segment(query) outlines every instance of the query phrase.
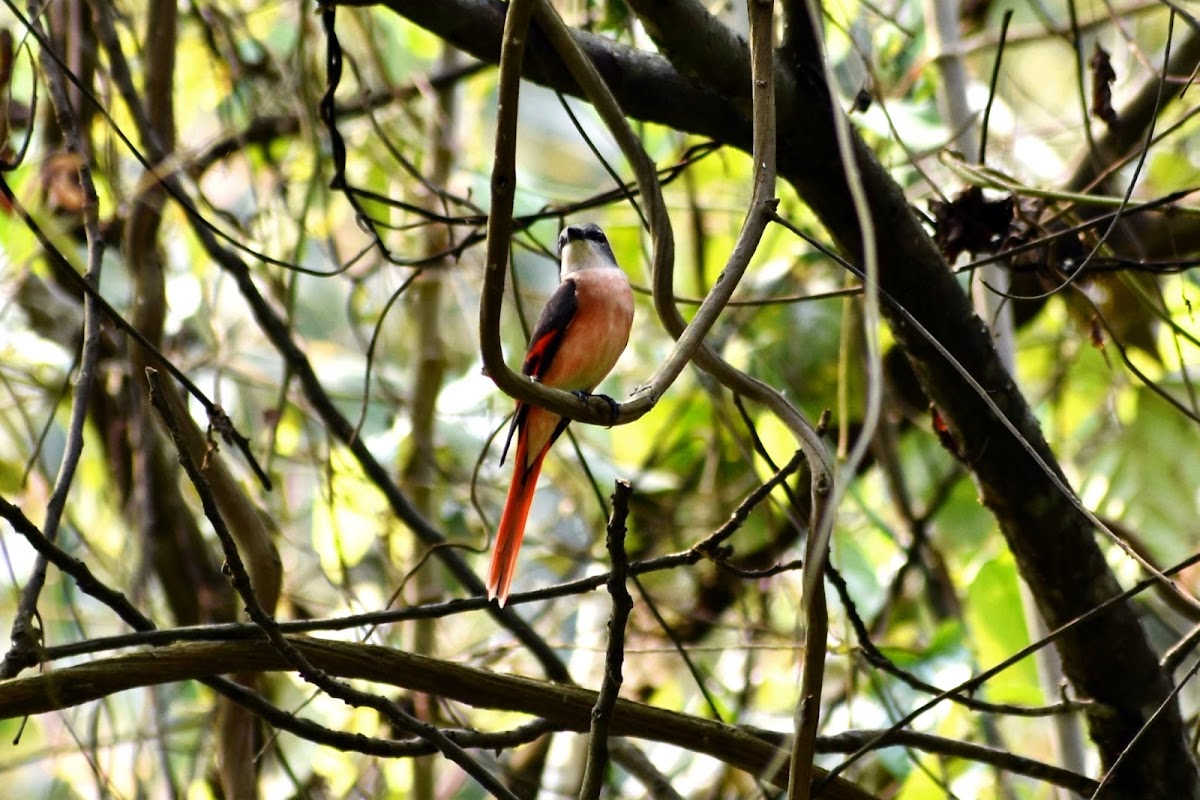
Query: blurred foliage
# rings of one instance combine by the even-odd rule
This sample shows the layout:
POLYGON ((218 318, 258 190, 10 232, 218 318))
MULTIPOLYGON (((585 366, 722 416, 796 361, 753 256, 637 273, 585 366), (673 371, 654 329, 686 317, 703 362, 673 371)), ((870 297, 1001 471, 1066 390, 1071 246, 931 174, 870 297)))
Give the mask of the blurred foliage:
MULTIPOLYGON (((414 447, 410 394, 425 342, 412 281, 442 280, 438 331, 445 371, 435 421, 434 524, 482 570, 509 473, 497 461, 511 403, 481 374, 476 327, 483 254, 481 241, 421 273, 403 263, 424 256, 430 224, 421 214, 377 200, 364 202, 383 239, 376 248, 341 193, 330 189, 330 149, 315 108, 324 87, 324 39, 311 3, 220 2, 183 8, 174 87, 179 140, 173 157, 204 219, 250 249, 313 272, 253 262, 255 282, 284 315, 327 390, 378 459, 398 472, 414 447), (295 122, 289 133, 261 138, 254 125, 274 116, 295 122)), ((435 570, 459 593, 309 406, 232 282, 203 252, 179 208, 168 203, 160 239, 167 293, 166 353, 231 415, 277 483, 264 493, 231 448, 222 449, 248 491, 277 523, 285 578, 280 617, 330 617, 416 602, 412 571, 435 570)), ((967 475, 931 434, 928 413, 897 396, 888 402, 881 442, 839 511, 832 558, 877 646, 903 670, 946 688, 1030 644, 1018 573, 967 475)), ((1132 313, 1154 337, 1154 352, 1131 351, 1140 379, 1079 312, 1051 299, 1015 335, 1016 373, 1070 479, 1090 507, 1124 526, 1163 565, 1194 553, 1200 464, 1195 422, 1153 392, 1148 380, 1196 414, 1195 277, 1188 273, 1160 278, 1132 313)), ((795 447, 781 423, 755 406, 744 420, 726 392, 688 369, 649 416, 614 430, 575 425, 548 461, 532 514, 515 590, 546 586, 604 569, 603 526, 612 480, 624 476, 636 487, 627 546, 638 559, 684 550, 710 534, 774 469, 754 443, 780 465, 795 447)), ((705 594, 721 570, 706 563, 643 577, 625 654, 626 694, 661 707, 789 732, 796 685, 799 572, 745 580, 726 603, 705 594), (677 632, 716 708, 710 709, 647 600, 677 632)), ((382 8, 337 11, 348 71, 338 93, 350 184, 391 201, 425 204, 431 125, 452 125, 452 170, 437 210, 464 219, 444 231, 454 245, 483 230, 495 121, 495 70, 472 70, 458 80, 452 109, 439 109, 431 83, 443 69, 441 41, 382 8), (368 94, 395 93, 372 106, 368 94)), ((26 722, 1 721, 0 772, 8 797, 213 796, 214 694, 188 682, 130 692, 26 722)), ((711 340, 736 366, 781 389, 813 419, 831 409, 830 446, 860 422, 864 389, 858 306, 839 267, 807 245, 773 227, 711 340)), ((0 214, 0 491, 39 525, 64 448, 82 312, 72 287, 56 277, 20 217, 0 214)), ((600 221, 635 285, 647 288, 648 242, 628 202, 579 213, 570 209, 613 184, 591 148, 626 176, 621 155, 586 104, 568 98, 578 130, 552 91, 522 87, 517 213, 544 215, 517 235, 503 337, 513 365, 524 348, 524 331, 557 281, 553 242, 562 221, 600 221)), ((851 119, 919 208, 965 187, 933 156, 953 130, 936 105, 941 80, 929 58, 920 2, 827 4, 829 47, 845 102, 866 85, 876 101, 851 119)), ((1054 189, 1085 141, 1064 2, 1019 5, 992 111, 988 163, 1030 186, 1054 189)), ((165 627, 174 622, 135 522, 137 498, 115 478, 125 430, 91 416, 61 535, 63 546, 165 627)), ((750 158, 723 147, 699 159, 665 189, 678 243, 676 293, 699 299, 723 269, 750 195, 750 158)), ((283 734, 263 745, 262 796, 407 797, 412 765, 335 751, 283 734)), ((871 756, 849 775, 883 797, 1051 798, 1052 787, 962 760, 891 748, 871 756)), ((834 609, 822 732, 887 726, 926 696, 864 662, 844 607, 834 609)), ((86 257, 75 214, 54 197, 42 167, 60 153, 42 87, 34 126, 9 130, 10 154, 30 140, 23 162, 5 176, 20 200, 77 267, 86 257)), ((1090 5, 1083 51, 1099 40, 1113 53, 1118 107, 1162 51, 1166 9, 1149 2, 1123 5, 1121 18, 1090 5)), ((521 607, 522 614, 567 657, 576 680, 594 687, 601 676, 607 596, 598 593, 521 607)), ((946 703, 918 720, 916 729, 1048 760, 1053 726, 1045 717, 1008 717, 998 724, 946 703)), ((1158 127, 1178 126, 1151 151, 1132 196, 1136 202, 1195 185, 1199 167, 1194 92, 1164 111, 1158 127)), ((532 658, 485 614, 464 614, 437 621, 437 656, 517 674, 540 674, 532 658)), ((127 628, 53 568, 39 608, 46 646, 125 632, 127 628)), ((138 164, 102 118, 89 127, 102 223, 118 231, 143 188, 138 164)), ((754 783, 704 757, 644 741, 638 744, 688 797, 749 796, 754 783)), ((277 673, 264 690, 276 704, 341 730, 389 736, 376 716, 315 693, 295 675, 277 673)), ((786 493, 776 489, 731 540, 737 557, 766 550, 772 564, 799 554, 795 517, 786 493)), ((672 345, 643 293, 629 349, 601 391, 623 399, 648 377, 672 345)), ((573 23, 642 47, 653 47, 623 0, 558 3, 573 23)), ((984 685, 976 698, 1030 706, 1053 703, 1029 658, 984 685)), ((981 31, 963 40, 973 108, 986 100, 1001 7, 993 7, 981 31)), ((127 409, 129 392, 142 391, 118 333, 109 326, 98 391, 127 409)), ((9 587, 0 600, 0 618, 7 627, 34 562, 30 548, 5 525, 1 541, 9 587)), ((138 301, 119 246, 107 250, 101 291, 127 317, 138 301)), ((682 133, 642 124, 644 146, 660 167, 676 164, 701 143, 682 133)), ((148 23, 140 4, 124 4, 119 32, 136 70, 148 23)), ((486 730, 514 722, 514 716, 446 704, 440 717, 486 730)), ((31 106, 37 73, 20 47, 7 101, 31 106)), ((788 187, 780 185, 781 213, 821 241, 821 228, 788 187)), ((353 638, 411 650, 410 626, 352 631, 353 638)), ((480 790, 451 769, 439 776, 439 796, 482 797, 480 790)), ((134 123, 108 84, 92 88, 126 134, 134 123)), ((1181 631, 1185 622, 1150 599, 1144 612, 1181 631)), ((616 772, 612 795, 641 796, 644 787, 616 772)), ((208 544, 218 552, 191 489, 183 490, 208 544)), ((31 47, 13 18, 0 11, 0 22, 31 47)), ((744 24, 744 11, 725 8, 730 24, 744 24)), ((571 773, 568 758, 547 769, 571 773)))

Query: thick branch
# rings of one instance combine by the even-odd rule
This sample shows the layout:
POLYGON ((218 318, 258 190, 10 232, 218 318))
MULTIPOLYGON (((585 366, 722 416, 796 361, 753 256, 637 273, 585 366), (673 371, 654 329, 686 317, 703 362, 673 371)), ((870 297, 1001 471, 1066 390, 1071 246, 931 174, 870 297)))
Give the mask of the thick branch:
MULTIPOLYGON (((525 713, 541 717, 565 729, 587 732, 597 693, 578 687, 498 674, 376 646, 325 641, 301 637, 286 638, 315 668, 343 679, 366 680, 436 695, 478 707, 525 713)), ((132 688, 210 677, 230 672, 278 671, 291 669, 284 657, 261 641, 183 644, 108 659, 0 684, 0 720, 66 708, 132 688)), ((786 782, 786 753, 738 728, 618 698, 610 724, 610 736, 633 736, 668 743, 710 756, 776 784, 786 782)), ((824 796, 844 800, 866 800, 870 796, 847 781, 836 781, 824 796)))

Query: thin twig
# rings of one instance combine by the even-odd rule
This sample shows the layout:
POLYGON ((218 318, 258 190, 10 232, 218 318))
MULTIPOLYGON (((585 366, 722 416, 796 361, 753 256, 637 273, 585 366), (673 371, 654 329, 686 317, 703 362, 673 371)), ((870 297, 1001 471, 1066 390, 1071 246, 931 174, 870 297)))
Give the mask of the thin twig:
MULTIPOLYGON (((899 667, 876 647, 854 603, 844 579, 838 571, 827 564, 826 571, 827 579, 833 584, 857 638, 863 657, 867 663, 882 671, 892 675, 917 691, 932 695, 942 694, 942 690, 899 667)), ((1026 717, 1042 717, 1067 714, 1088 709, 1093 704, 1083 701, 1067 700, 1048 705, 1034 707, 994 703, 978 700, 965 693, 948 697, 950 701, 979 712, 1026 717)))
MULTIPOLYGON (((84 303, 83 341, 78 374, 72 395, 70 418, 66 431, 62 458, 46 508, 45 533, 52 543, 57 537, 68 496, 82 452, 84 428, 100 350, 100 312, 93 294, 87 294, 84 303)), ((99 202, 91 171, 91 148, 81 132, 67 92, 63 70, 44 45, 39 51, 39 61, 48 84, 49 93, 57 121, 70 151, 80 156, 78 172, 83 201, 80 209, 87 246, 87 267, 80 281, 94 292, 99 283, 105 244, 99 230, 99 202)), ((11 630, 12 647, 0 664, 0 679, 14 676, 30 662, 44 632, 32 630, 32 622, 47 573, 47 561, 39 556, 21 594, 11 630)), ((41 2, 30 0, 30 13, 33 29, 44 37, 40 20, 41 2)), ((73 268, 68 268, 72 276, 78 275, 73 268)))
POLYGON ((800 448, 785 465, 777 470, 774 475, 748 495, 731 514, 729 519, 719 528, 707 537, 693 545, 692 550, 714 559, 718 557, 720 545, 743 525, 751 512, 760 503, 776 488, 781 485, 804 464, 807 458, 804 451, 800 448))
POLYGON ((1007 33, 1013 14, 1012 9, 1006 9, 1003 15, 997 48, 990 81, 988 99, 985 105, 982 119, 977 162, 981 165, 986 164, 986 154, 991 114, 997 90, 998 79, 1005 46, 1007 33))
POLYGON ((632 490, 628 481, 617 479, 612 497, 612 515, 607 528, 606 543, 612 566, 606 586, 612 601, 612 610, 608 625, 608 638, 602 683, 591 716, 588 744, 588 752, 579 797, 583 800, 594 800, 601 795, 608 758, 608 732, 623 678, 622 667, 624 657, 625 629, 634 604, 625 584, 629 576, 629 564, 624 545, 630 498, 632 490))

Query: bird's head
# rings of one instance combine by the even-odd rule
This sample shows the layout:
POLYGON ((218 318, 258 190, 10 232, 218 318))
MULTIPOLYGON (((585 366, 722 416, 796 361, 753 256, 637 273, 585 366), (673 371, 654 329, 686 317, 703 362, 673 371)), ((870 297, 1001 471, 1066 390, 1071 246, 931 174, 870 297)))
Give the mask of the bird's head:
POLYGON ((558 241, 563 276, 577 270, 600 267, 616 267, 617 263, 606 236, 601 228, 593 223, 581 223, 565 227, 560 233, 558 241))

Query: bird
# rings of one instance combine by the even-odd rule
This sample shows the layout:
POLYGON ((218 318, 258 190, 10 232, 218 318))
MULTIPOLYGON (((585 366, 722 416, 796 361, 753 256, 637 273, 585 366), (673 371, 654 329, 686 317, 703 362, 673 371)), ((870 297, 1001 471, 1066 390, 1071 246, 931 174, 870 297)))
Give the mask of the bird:
MULTIPOLYGON (((566 226, 557 238, 560 254, 560 283, 539 314, 522 366, 523 374, 545 385, 586 396, 607 376, 628 344, 634 312, 633 296, 629 279, 619 266, 604 231, 593 222, 566 226)), ((549 449, 566 428, 569 420, 527 403, 518 402, 500 460, 503 465, 515 433, 516 445, 512 478, 497 530, 487 582, 488 599, 505 606, 517 565, 517 557, 541 468, 549 449)))

